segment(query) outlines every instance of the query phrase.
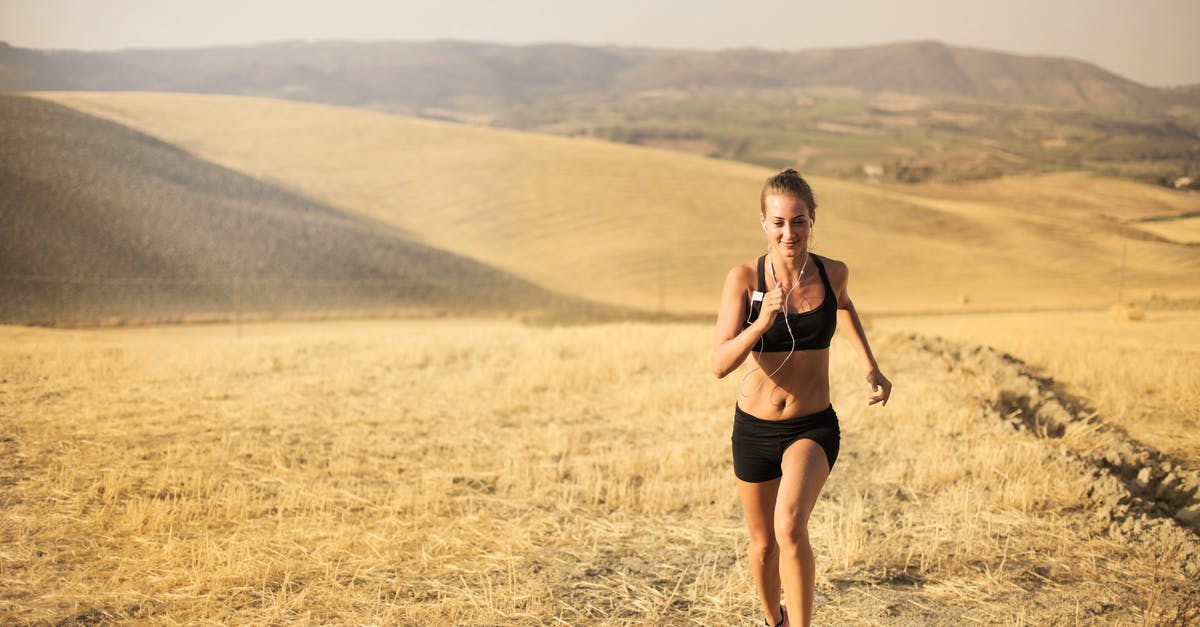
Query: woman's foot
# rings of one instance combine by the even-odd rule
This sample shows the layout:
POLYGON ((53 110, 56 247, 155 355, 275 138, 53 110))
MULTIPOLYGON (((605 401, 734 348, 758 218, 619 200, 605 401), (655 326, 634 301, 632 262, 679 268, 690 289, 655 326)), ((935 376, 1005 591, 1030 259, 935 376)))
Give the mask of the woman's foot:
POLYGON ((773 623, 766 619, 764 619, 764 625, 767 627, 789 627, 789 622, 785 606, 781 604, 780 609, 781 617, 779 621, 775 623, 773 623))

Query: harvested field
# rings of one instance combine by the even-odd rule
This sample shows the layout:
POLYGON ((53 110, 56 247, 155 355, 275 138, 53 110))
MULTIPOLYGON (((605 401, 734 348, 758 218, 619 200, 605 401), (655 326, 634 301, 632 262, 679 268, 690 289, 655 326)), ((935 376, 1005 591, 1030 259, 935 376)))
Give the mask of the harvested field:
POLYGON ((1010 354, 1025 363, 1027 370, 1079 404, 1104 422, 1125 431, 1130 438, 1169 455, 1193 471, 1200 471, 1200 414, 1194 401, 1200 397, 1200 311, 1193 309, 1150 308, 1142 321, 1112 320, 1108 312, 1054 312, 881 318, 876 321, 878 328, 934 334, 959 342, 990 346, 1010 354))
MULTIPOLYGON (((757 617, 728 452, 735 379, 714 382, 706 367, 711 330, 706 324, 624 324, 538 329, 504 321, 412 320, 389 322, 282 323, 224 326, 69 331, 7 327, 0 329, 0 448, 0 617, 6 622, 300 623, 705 625, 748 624, 757 617)), ((1103 465, 1091 453, 1101 448, 1139 451, 1117 431, 1091 424, 1025 372, 1025 366, 994 351, 897 331, 874 331, 873 344, 897 389, 888 408, 867 407, 860 367, 848 346, 834 341, 834 402, 843 421, 843 454, 817 506, 811 530, 818 556, 817 624, 1165 624, 1196 619, 1200 551, 1196 535, 1174 518, 1191 507, 1195 476, 1183 474, 1175 504, 1167 506, 1131 488, 1120 467, 1103 465)))
MULTIPOLYGON (((762 248, 757 199, 763 180, 774 172, 767 168, 604 142, 454 125, 355 109, 251 98, 189 94, 47 92, 37 96, 125 125, 178 147, 199 158, 412 235, 431 246, 476 260, 564 295, 651 312, 710 315, 726 270, 762 248)), ((1119 274, 1137 288, 1126 295, 1141 300, 1156 292, 1194 298, 1199 296, 1200 249, 1168 241, 1144 231, 1145 219, 1200 212, 1200 196, 1078 173, 1022 176, 962 185, 874 185, 809 176, 819 204, 814 251, 847 261, 854 273, 854 292, 876 312, 915 313, 959 311, 960 295, 969 294, 973 309, 1014 310, 1099 306, 1116 293, 1119 274)), ((883 146, 870 147, 870 159, 878 159, 883 146)))
MULTIPOLYGON (((24 220, 0 259, 7 281, 53 286, 125 281, 188 286, 180 295, 149 289, 170 311, 131 297, 132 313, 101 312, 100 324, 239 319, 243 324, 99 329, 0 327, 0 623, 615 625, 751 625, 758 617, 728 450, 737 375, 715 382, 709 373, 710 325, 679 322, 709 317, 724 270, 762 247, 754 221, 762 168, 596 142, 452 125, 362 110, 196 94, 42 94, 104 121, 27 98, 7 104, 61 122, 10 124, 13 180, 51 182, 13 195, 5 212, 24 220), (235 278, 232 304, 203 295, 192 285, 235 278), (265 287, 287 279, 303 290, 288 299, 270 298, 265 287), (600 323, 617 306, 647 322, 600 323), (392 313, 403 320, 294 321, 392 313), (106 234, 84 227, 92 220, 122 227, 106 234), (422 291, 403 286, 434 279, 447 280, 422 291), (186 248, 202 232, 212 247, 186 248), (68 162, 79 177, 55 175, 68 162)), ((821 203, 816 252, 847 260, 879 360, 897 387, 888 407, 868 407, 861 367, 849 346, 834 342, 831 382, 844 436, 841 455, 811 522, 817 561, 818 625, 1195 624, 1200 621, 1200 463, 1195 402, 1200 369, 1199 250, 1144 226, 1192 219, 1200 197, 1069 172, 971 183, 898 186, 813 178, 821 203), (1103 309, 1115 293, 1145 305, 1113 321, 1103 309)), ((59 286, 37 314, 11 320, 96 323, 96 306, 65 316, 83 290, 59 286)), ((90 301, 111 308, 115 298, 97 292, 90 301)))

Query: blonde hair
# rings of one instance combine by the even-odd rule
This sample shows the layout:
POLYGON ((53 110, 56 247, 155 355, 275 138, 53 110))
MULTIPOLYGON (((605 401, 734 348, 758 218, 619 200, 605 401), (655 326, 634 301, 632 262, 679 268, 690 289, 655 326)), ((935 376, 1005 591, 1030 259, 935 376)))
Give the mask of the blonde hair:
POLYGON ((760 201, 762 214, 765 215, 767 197, 776 195, 797 198, 803 201, 807 206, 811 217, 815 217, 815 210, 817 206, 811 186, 800 175, 796 170, 788 168, 767 179, 762 190, 760 201))

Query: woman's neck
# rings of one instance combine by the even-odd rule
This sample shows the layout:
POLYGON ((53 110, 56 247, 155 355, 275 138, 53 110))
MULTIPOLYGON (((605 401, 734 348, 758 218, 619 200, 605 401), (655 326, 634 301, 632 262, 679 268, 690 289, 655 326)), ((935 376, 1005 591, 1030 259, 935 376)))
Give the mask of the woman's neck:
POLYGON ((809 253, 805 251, 795 256, 785 254, 777 249, 772 249, 770 257, 775 276, 775 281, 787 287, 791 286, 794 282, 802 280, 804 275, 809 274, 809 253))

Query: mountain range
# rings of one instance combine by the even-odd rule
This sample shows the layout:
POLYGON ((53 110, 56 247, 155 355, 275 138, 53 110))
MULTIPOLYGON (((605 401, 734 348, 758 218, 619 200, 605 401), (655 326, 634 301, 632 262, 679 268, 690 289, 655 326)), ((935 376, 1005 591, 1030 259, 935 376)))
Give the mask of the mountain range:
POLYGON ((118 90, 217 93, 276 97, 351 105, 387 105, 412 108, 442 107, 467 109, 517 105, 556 97, 599 92, 617 94, 667 88, 743 89, 842 86, 869 92, 893 91, 935 97, 1045 106, 1157 111, 1173 106, 1197 106, 1197 89, 1159 88, 1142 85, 1086 62, 1065 58, 1025 56, 925 41, 852 48, 781 51, 750 49, 699 51, 550 44, 518 46, 458 41, 412 42, 308 42, 291 41, 248 46, 97 52, 23 49, 0 43, 0 90, 118 90))
POLYGON ((1072 59, 1024 56, 926 41, 853 48, 776 51, 753 49, 702 51, 553 44, 519 46, 459 41, 407 42, 289 41, 248 46, 103 52, 30 50, 0 44, 0 91, 131 91, 241 95, 351 106, 463 123, 562 135, 588 137, 845 178, 875 177, 898 182, 978 180, 1008 175, 1080 170, 1172 187, 1179 180, 1200 180, 1200 85, 1160 89, 1136 83, 1091 64, 1072 59))

